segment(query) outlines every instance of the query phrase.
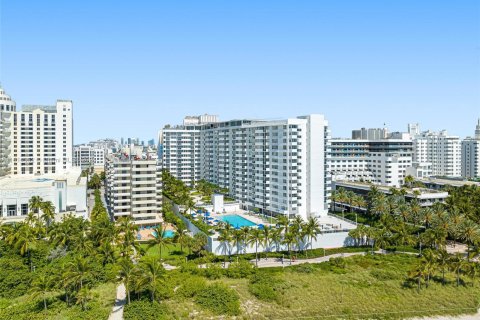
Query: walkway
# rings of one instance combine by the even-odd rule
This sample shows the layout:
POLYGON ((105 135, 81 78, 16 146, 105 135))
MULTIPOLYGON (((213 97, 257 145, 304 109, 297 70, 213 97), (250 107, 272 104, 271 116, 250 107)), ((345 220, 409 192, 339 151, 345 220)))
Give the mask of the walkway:
POLYGON ((109 317, 109 320, 123 320, 123 312, 124 306, 126 303, 126 290, 124 285, 122 282, 117 288, 117 295, 115 303, 111 313, 109 317))
MULTIPOLYGON (((359 255, 365 255, 365 252, 356 252, 352 253, 345 253, 333 254, 322 257, 318 257, 309 259, 305 259, 297 260, 290 262, 290 259, 287 257, 283 259, 283 263, 281 258, 277 258, 259 259, 258 264, 258 268, 280 267, 293 266, 308 263, 321 263, 326 262, 330 260, 330 258, 343 257, 347 257, 359 255)), ((251 260, 252 264, 255 264, 255 260, 251 260)), ((379 251, 374 253, 380 253, 379 251)))

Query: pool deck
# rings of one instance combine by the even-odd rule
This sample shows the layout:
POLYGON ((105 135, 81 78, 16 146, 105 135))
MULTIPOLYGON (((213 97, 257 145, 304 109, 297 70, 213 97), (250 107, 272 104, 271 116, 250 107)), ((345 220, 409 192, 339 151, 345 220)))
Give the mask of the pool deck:
MULTIPOLYGON (((137 231, 139 232, 137 233, 140 234, 141 238, 137 240, 144 241, 149 240, 154 238, 152 234, 152 232, 155 230, 151 229, 145 229, 137 231)), ((164 223, 166 230, 176 231, 175 230, 175 229, 172 225, 168 223, 164 223)))

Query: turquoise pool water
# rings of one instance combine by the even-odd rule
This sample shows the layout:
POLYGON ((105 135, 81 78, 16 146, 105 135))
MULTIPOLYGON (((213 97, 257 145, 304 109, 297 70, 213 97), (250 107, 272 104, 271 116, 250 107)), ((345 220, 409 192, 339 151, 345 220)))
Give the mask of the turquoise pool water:
MULTIPOLYGON (((171 230, 166 230, 164 236, 164 238, 173 238, 175 236, 175 232, 171 230)), ((154 231, 153 230, 152 234, 155 238, 157 235, 158 234, 154 231)))
POLYGON ((240 227, 238 228, 245 227, 250 227, 255 226, 257 225, 253 222, 238 215, 227 215, 221 217, 221 220, 228 223, 234 227, 240 227))

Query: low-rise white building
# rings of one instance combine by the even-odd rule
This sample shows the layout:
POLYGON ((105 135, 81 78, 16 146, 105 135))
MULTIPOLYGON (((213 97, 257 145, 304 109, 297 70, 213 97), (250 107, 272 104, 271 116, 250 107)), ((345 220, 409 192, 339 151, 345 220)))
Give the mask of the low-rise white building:
POLYGON ((88 218, 87 199, 87 184, 86 177, 81 177, 81 170, 78 168, 73 168, 68 171, 61 174, 52 174, 37 176, 29 176, 11 175, 0 178, 0 217, 7 223, 23 221, 31 210, 28 205, 29 200, 34 196, 39 196, 45 201, 51 201, 55 207, 55 212, 59 218, 61 213, 65 213, 70 212, 82 217, 88 218))
POLYGON ((404 182, 407 168, 411 167, 412 163, 412 144, 411 140, 393 139, 369 140, 351 139, 332 139, 330 157, 328 163, 330 172, 333 180, 360 181, 366 181, 382 185, 400 187, 404 182))

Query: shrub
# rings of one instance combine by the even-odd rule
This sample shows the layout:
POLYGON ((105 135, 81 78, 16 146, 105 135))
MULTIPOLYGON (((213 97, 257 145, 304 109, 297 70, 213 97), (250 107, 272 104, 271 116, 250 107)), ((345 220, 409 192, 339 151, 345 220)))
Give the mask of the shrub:
POLYGON ((279 294, 283 292, 285 285, 284 281, 278 279, 272 275, 265 273, 259 273, 261 274, 256 274, 250 279, 249 288, 249 292, 254 295, 257 299, 265 301, 273 301, 278 300, 279 294))
POLYGON ((204 272, 205 272, 205 276, 210 279, 219 279, 223 274, 223 269, 217 264, 208 264, 204 272))
POLYGON ((371 271, 370 270, 370 275, 378 280, 383 281, 390 280, 394 280, 398 278, 396 274, 394 272, 387 270, 375 269, 371 271))
POLYGON ((176 293, 178 295, 187 298, 191 298, 195 296, 206 287, 206 281, 201 277, 188 277, 180 286, 177 290, 176 293))
POLYGON ((241 278, 245 278, 255 273, 255 269, 253 265, 248 261, 244 260, 240 260, 242 261, 231 263, 226 271, 226 275, 230 278, 234 278, 238 279, 241 278))
POLYGON ((220 315, 224 314, 229 315, 236 315, 240 314, 240 306, 239 297, 237 293, 232 289, 222 284, 216 283, 208 286, 199 292, 195 301, 197 303, 201 306, 211 311, 216 314, 220 315))
POLYGON ((344 258, 340 257, 333 257, 335 258, 330 258, 329 261, 330 265, 337 268, 344 269, 346 267, 346 263, 344 258))
POLYGON ((0 297, 6 297, 11 298, 18 297, 26 293, 30 286, 32 279, 32 274, 29 270, 29 267, 23 264, 22 260, 18 258, 8 257, 0 258, 0 297))
POLYGON ((140 300, 136 301, 133 301, 129 304, 125 305, 124 310, 124 320, 157 320, 168 319, 168 311, 167 307, 163 304, 156 302, 151 302, 147 300, 140 300))
POLYGON ((294 267, 293 271, 300 273, 311 273, 315 271, 316 270, 315 266, 309 263, 305 263, 294 267))

